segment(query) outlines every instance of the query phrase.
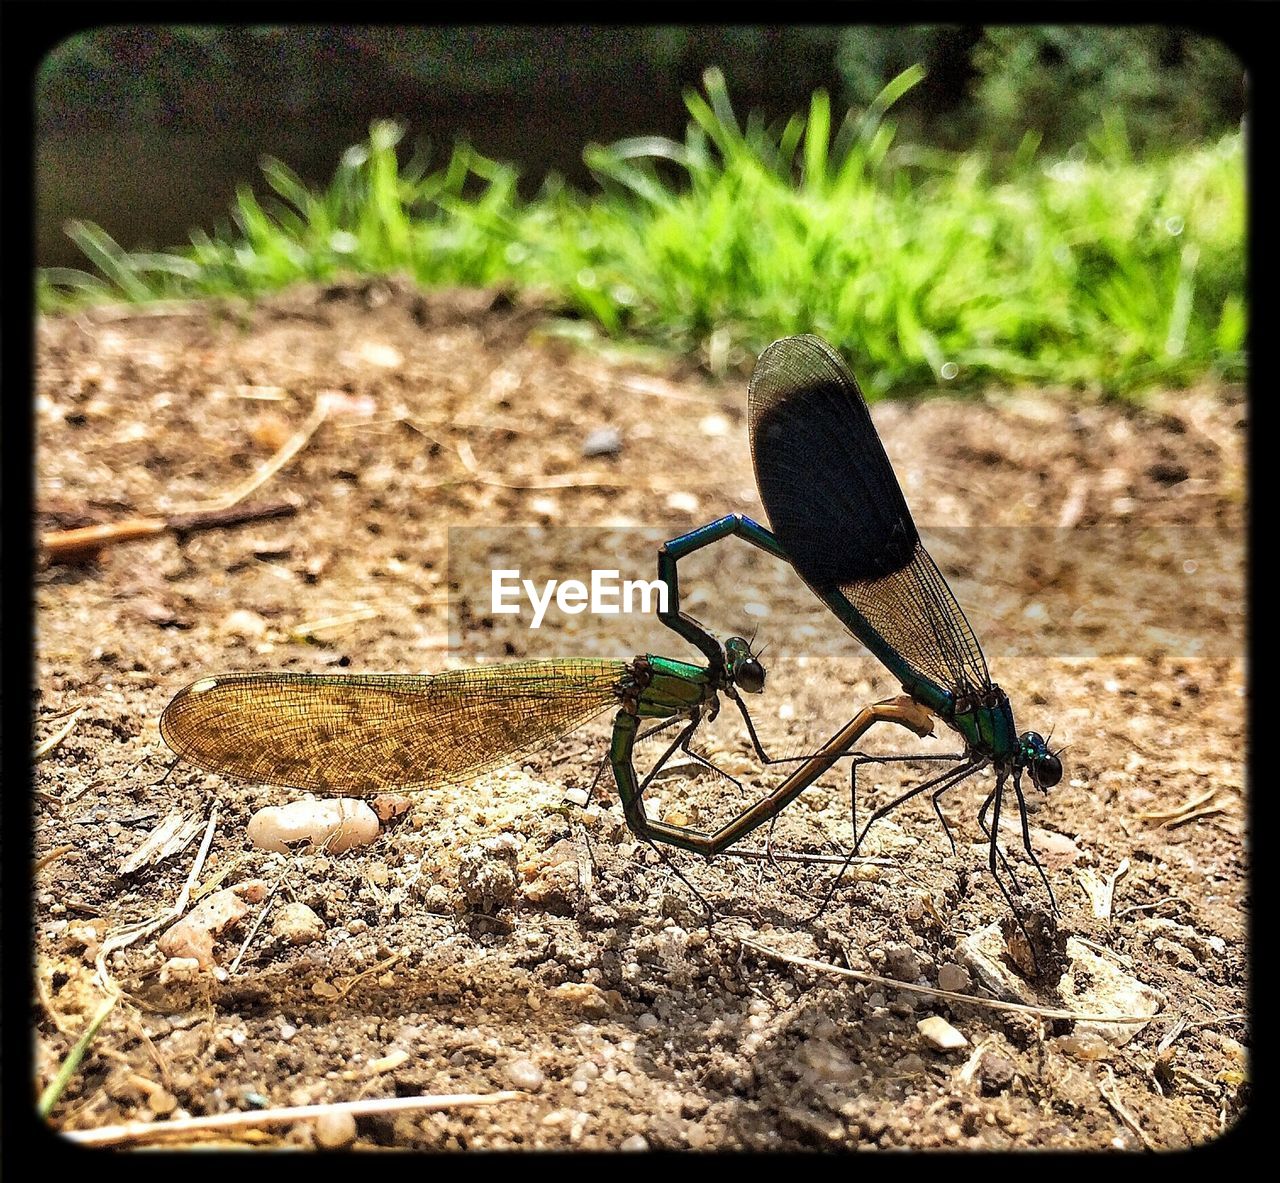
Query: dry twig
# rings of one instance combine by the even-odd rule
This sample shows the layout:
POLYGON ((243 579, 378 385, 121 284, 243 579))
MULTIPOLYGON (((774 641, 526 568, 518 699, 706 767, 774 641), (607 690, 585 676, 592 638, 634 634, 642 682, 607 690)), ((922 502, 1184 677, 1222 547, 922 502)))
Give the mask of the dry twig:
POLYGON ((35 872, 39 872, 56 861, 64 855, 77 849, 74 845, 62 845, 50 851, 36 861, 34 868, 35 872))
POLYGON ((107 956, 130 945, 159 928, 181 917, 185 910, 196 880, 205 862, 216 828, 218 813, 216 804, 211 811, 207 828, 195 861, 182 890, 172 909, 167 913, 132 928, 106 937, 102 943, 95 960, 96 973, 101 984, 110 994, 118 994, 120 990, 106 965, 107 956))
POLYGON ((170 532, 179 534, 295 514, 298 506, 290 501, 261 506, 240 507, 240 503, 269 480, 305 447, 329 415, 332 400, 323 394, 317 398, 309 416, 294 434, 251 476, 224 495, 184 511, 174 511, 164 516, 130 519, 125 521, 45 534, 41 540, 41 548, 51 562, 82 562, 108 545, 170 532))
POLYGON ((108 546, 167 533, 183 534, 202 530, 219 528, 267 519, 291 516, 297 512, 297 505, 292 502, 277 502, 271 504, 241 507, 213 508, 160 517, 138 518, 43 534, 41 538, 41 550, 50 562, 71 563, 86 561, 108 546))
POLYGON ((1063 1019, 1089 1023, 1148 1024, 1152 1016, 1097 1015, 1056 1008, 1040 1007, 981 997, 919 985, 782 952, 744 937, 737 936, 740 943, 778 961, 799 965, 822 972, 849 978, 864 983, 902 990, 948 1001, 990 1009, 1029 1014, 1044 1019, 1063 1019))
POLYGON ((1170 810, 1145 812, 1138 815, 1145 821, 1157 822, 1168 828, 1174 828, 1202 816, 1223 811, 1224 806, 1213 806, 1206 810, 1197 811, 1214 797, 1220 789, 1216 786, 1170 810))
POLYGON ((257 1111, 241 1111, 151 1123, 137 1122, 88 1130, 66 1132, 63 1136, 82 1145, 101 1146, 147 1141, 164 1136, 210 1130, 222 1130, 310 1121, 337 1114, 362 1115, 410 1112, 433 1112, 448 1109, 489 1105, 520 1098, 524 1094, 514 1091, 502 1091, 489 1094, 462 1094, 388 1098, 288 1107, 257 1111))
POLYGON ((328 416, 331 405, 330 399, 322 393, 317 399, 309 416, 294 434, 254 474, 224 496, 197 508, 204 512, 229 509, 236 505, 265 483, 296 456, 315 434, 328 416))
POLYGON ((252 925, 231 965, 228 970, 228 977, 234 976, 238 970, 244 955, 272 907, 275 896, 283 881, 293 864, 289 861, 285 861, 269 892, 257 917, 252 925))
POLYGON ((39 761, 59 746, 66 738, 74 728, 85 707, 81 706, 73 711, 65 724, 56 733, 39 744, 35 749, 33 755, 33 761, 39 761))
POLYGON ((1108 1065, 1103 1065, 1108 1080, 1099 1083, 1099 1093, 1127 1128, 1140 1138, 1146 1149, 1153 1151, 1159 1149, 1151 1140, 1141 1126, 1123 1105, 1118 1095, 1113 1069, 1108 1065))

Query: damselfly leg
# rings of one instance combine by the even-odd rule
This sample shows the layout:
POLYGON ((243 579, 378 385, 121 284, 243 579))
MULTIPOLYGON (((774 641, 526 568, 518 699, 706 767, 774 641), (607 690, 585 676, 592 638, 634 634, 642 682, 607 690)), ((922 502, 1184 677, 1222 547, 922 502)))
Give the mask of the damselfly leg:
MULTIPOLYGON (((994 853, 991 858, 998 857, 1010 880, 1021 894, 1024 890, 998 843, 998 817, 1003 796, 1004 777, 1000 777, 978 812, 978 823, 994 853), (996 815, 992 827, 988 828, 985 816, 994 803, 996 815)), ((1011 778, 1018 801, 1023 849, 1036 869, 1045 887, 1051 905, 1055 913, 1059 912, 1056 900, 1044 869, 1031 844, 1028 811, 1020 783, 1020 774, 1015 772, 1011 778)))
POLYGON ((1038 973, 1039 965, 1036 942, 1028 927, 1022 911, 1003 882, 998 867, 1002 865, 1011 882, 1021 895, 1024 891, 998 842, 1000 816, 1006 779, 1012 779, 1019 806, 1024 849, 1037 870, 1046 889, 1054 914, 1058 915, 1058 907, 1044 870, 1031 845, 1026 806, 1016 772, 1012 777, 1003 772, 997 774, 996 784, 983 803, 978 816, 979 824, 988 839, 988 864, 991 875, 1010 910, 1025 940, 1032 959, 1032 968, 1038 973), (992 812, 990 830, 985 819, 989 808, 992 812))
POLYGON ((857 836, 853 848, 832 885, 828 890, 820 906, 810 919, 818 919, 830 904, 835 892, 852 862, 857 856, 872 825, 909 801, 923 793, 934 790, 935 798, 976 772, 983 766, 981 762, 971 762, 958 769, 949 769, 900 795, 887 804, 874 811, 857 836))
POLYGON ((1033 848, 1031 841, 1027 807, 1021 786, 1021 772, 1015 771, 1012 775, 1012 781, 1018 802, 1024 851, 1036 869, 1044 886, 1054 913, 1058 914, 1059 910, 1047 875, 1033 848))

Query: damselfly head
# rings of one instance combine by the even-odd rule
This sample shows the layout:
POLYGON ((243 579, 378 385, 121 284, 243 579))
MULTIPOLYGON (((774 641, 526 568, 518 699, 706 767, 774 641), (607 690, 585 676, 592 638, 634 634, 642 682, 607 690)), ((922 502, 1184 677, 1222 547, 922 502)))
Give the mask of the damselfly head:
POLYGON ((1053 787, 1061 780, 1063 770, 1061 761, 1057 755, 1049 750, 1045 738, 1037 732, 1029 731, 1020 736, 1021 762, 1029 771, 1034 784, 1043 791, 1053 787))
POLYGON ((725 644, 728 671, 732 680, 737 687, 746 692, 755 694, 763 692, 766 676, 766 670, 745 639, 738 637, 730 637, 725 644))

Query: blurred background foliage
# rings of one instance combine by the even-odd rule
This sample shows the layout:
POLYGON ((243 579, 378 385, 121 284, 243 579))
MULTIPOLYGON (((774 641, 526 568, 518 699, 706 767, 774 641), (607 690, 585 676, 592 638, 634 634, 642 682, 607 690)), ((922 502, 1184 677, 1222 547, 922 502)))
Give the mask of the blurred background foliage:
POLYGON ((815 329, 870 362, 869 394, 1011 382, 1060 383, 1124 394, 1156 385, 1243 376, 1246 332, 1243 66, 1226 44, 1193 31, 1155 27, 937 25, 901 27, 105 27, 68 39, 46 58, 37 77, 37 225, 42 306, 267 292, 299 279, 326 280, 342 272, 408 272, 424 285, 508 283, 547 291, 583 328, 701 355, 713 371, 747 357, 779 333, 815 329))
MULTIPOLYGON (((516 112, 530 102, 573 97, 586 131, 604 102, 640 117, 666 111, 669 125, 629 130, 673 132, 684 117, 679 95, 711 64, 722 68, 730 91, 746 106, 791 111, 821 85, 840 106, 867 105, 891 79, 911 65, 923 65, 928 79, 896 113, 910 137, 943 147, 1013 149, 1032 123, 1050 148, 1068 147, 1102 113, 1122 108, 1138 147, 1184 144, 1215 136, 1239 121, 1244 111, 1243 67, 1227 45, 1192 30, 1154 26, 1115 28, 1079 26, 982 27, 961 25, 724 27, 228 27, 103 27, 74 36, 54 49, 39 71, 37 111, 40 131, 115 127, 122 120, 215 132, 230 122, 292 118, 313 126, 318 112, 330 123, 392 114, 410 120, 418 109, 451 109, 464 116, 470 107, 498 99, 516 112)), ((587 137, 565 123, 564 138, 576 144, 587 137)))
POLYGON ((62 229, 68 218, 91 217, 125 246, 155 246, 184 239, 193 224, 208 228, 264 154, 282 159, 310 184, 327 181, 340 154, 378 118, 394 118, 441 155, 459 139, 518 170, 521 192, 530 194, 550 171, 581 187, 593 183, 582 146, 640 134, 681 135, 687 114, 682 95, 713 65, 721 70, 737 107, 784 120, 824 88, 837 108, 864 107, 907 67, 922 66, 925 79, 894 106, 901 140, 951 150, 983 150, 996 159, 1016 152, 1028 130, 1053 154, 1083 140, 1103 112, 1122 116, 1134 151, 1167 153, 1238 127, 1247 103, 1242 65, 1226 44, 1192 30, 1154 26, 1119 28, 1076 26, 989 27, 939 24, 910 26, 517 26, 385 27, 355 26, 104 26, 73 36, 52 49, 36 74, 38 262, 71 265, 79 254, 62 229))

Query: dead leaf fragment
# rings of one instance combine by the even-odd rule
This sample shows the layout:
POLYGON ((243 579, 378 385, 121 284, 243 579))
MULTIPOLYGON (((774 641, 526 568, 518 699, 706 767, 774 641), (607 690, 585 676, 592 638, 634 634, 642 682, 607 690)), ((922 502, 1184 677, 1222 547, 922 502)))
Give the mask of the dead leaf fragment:
POLYGON ((157 942, 158 949, 169 958, 193 958, 203 970, 216 966, 213 950, 215 937, 242 919, 248 913, 248 903, 261 901, 270 889, 264 880, 249 880, 232 887, 221 890, 200 903, 165 932, 157 942))

